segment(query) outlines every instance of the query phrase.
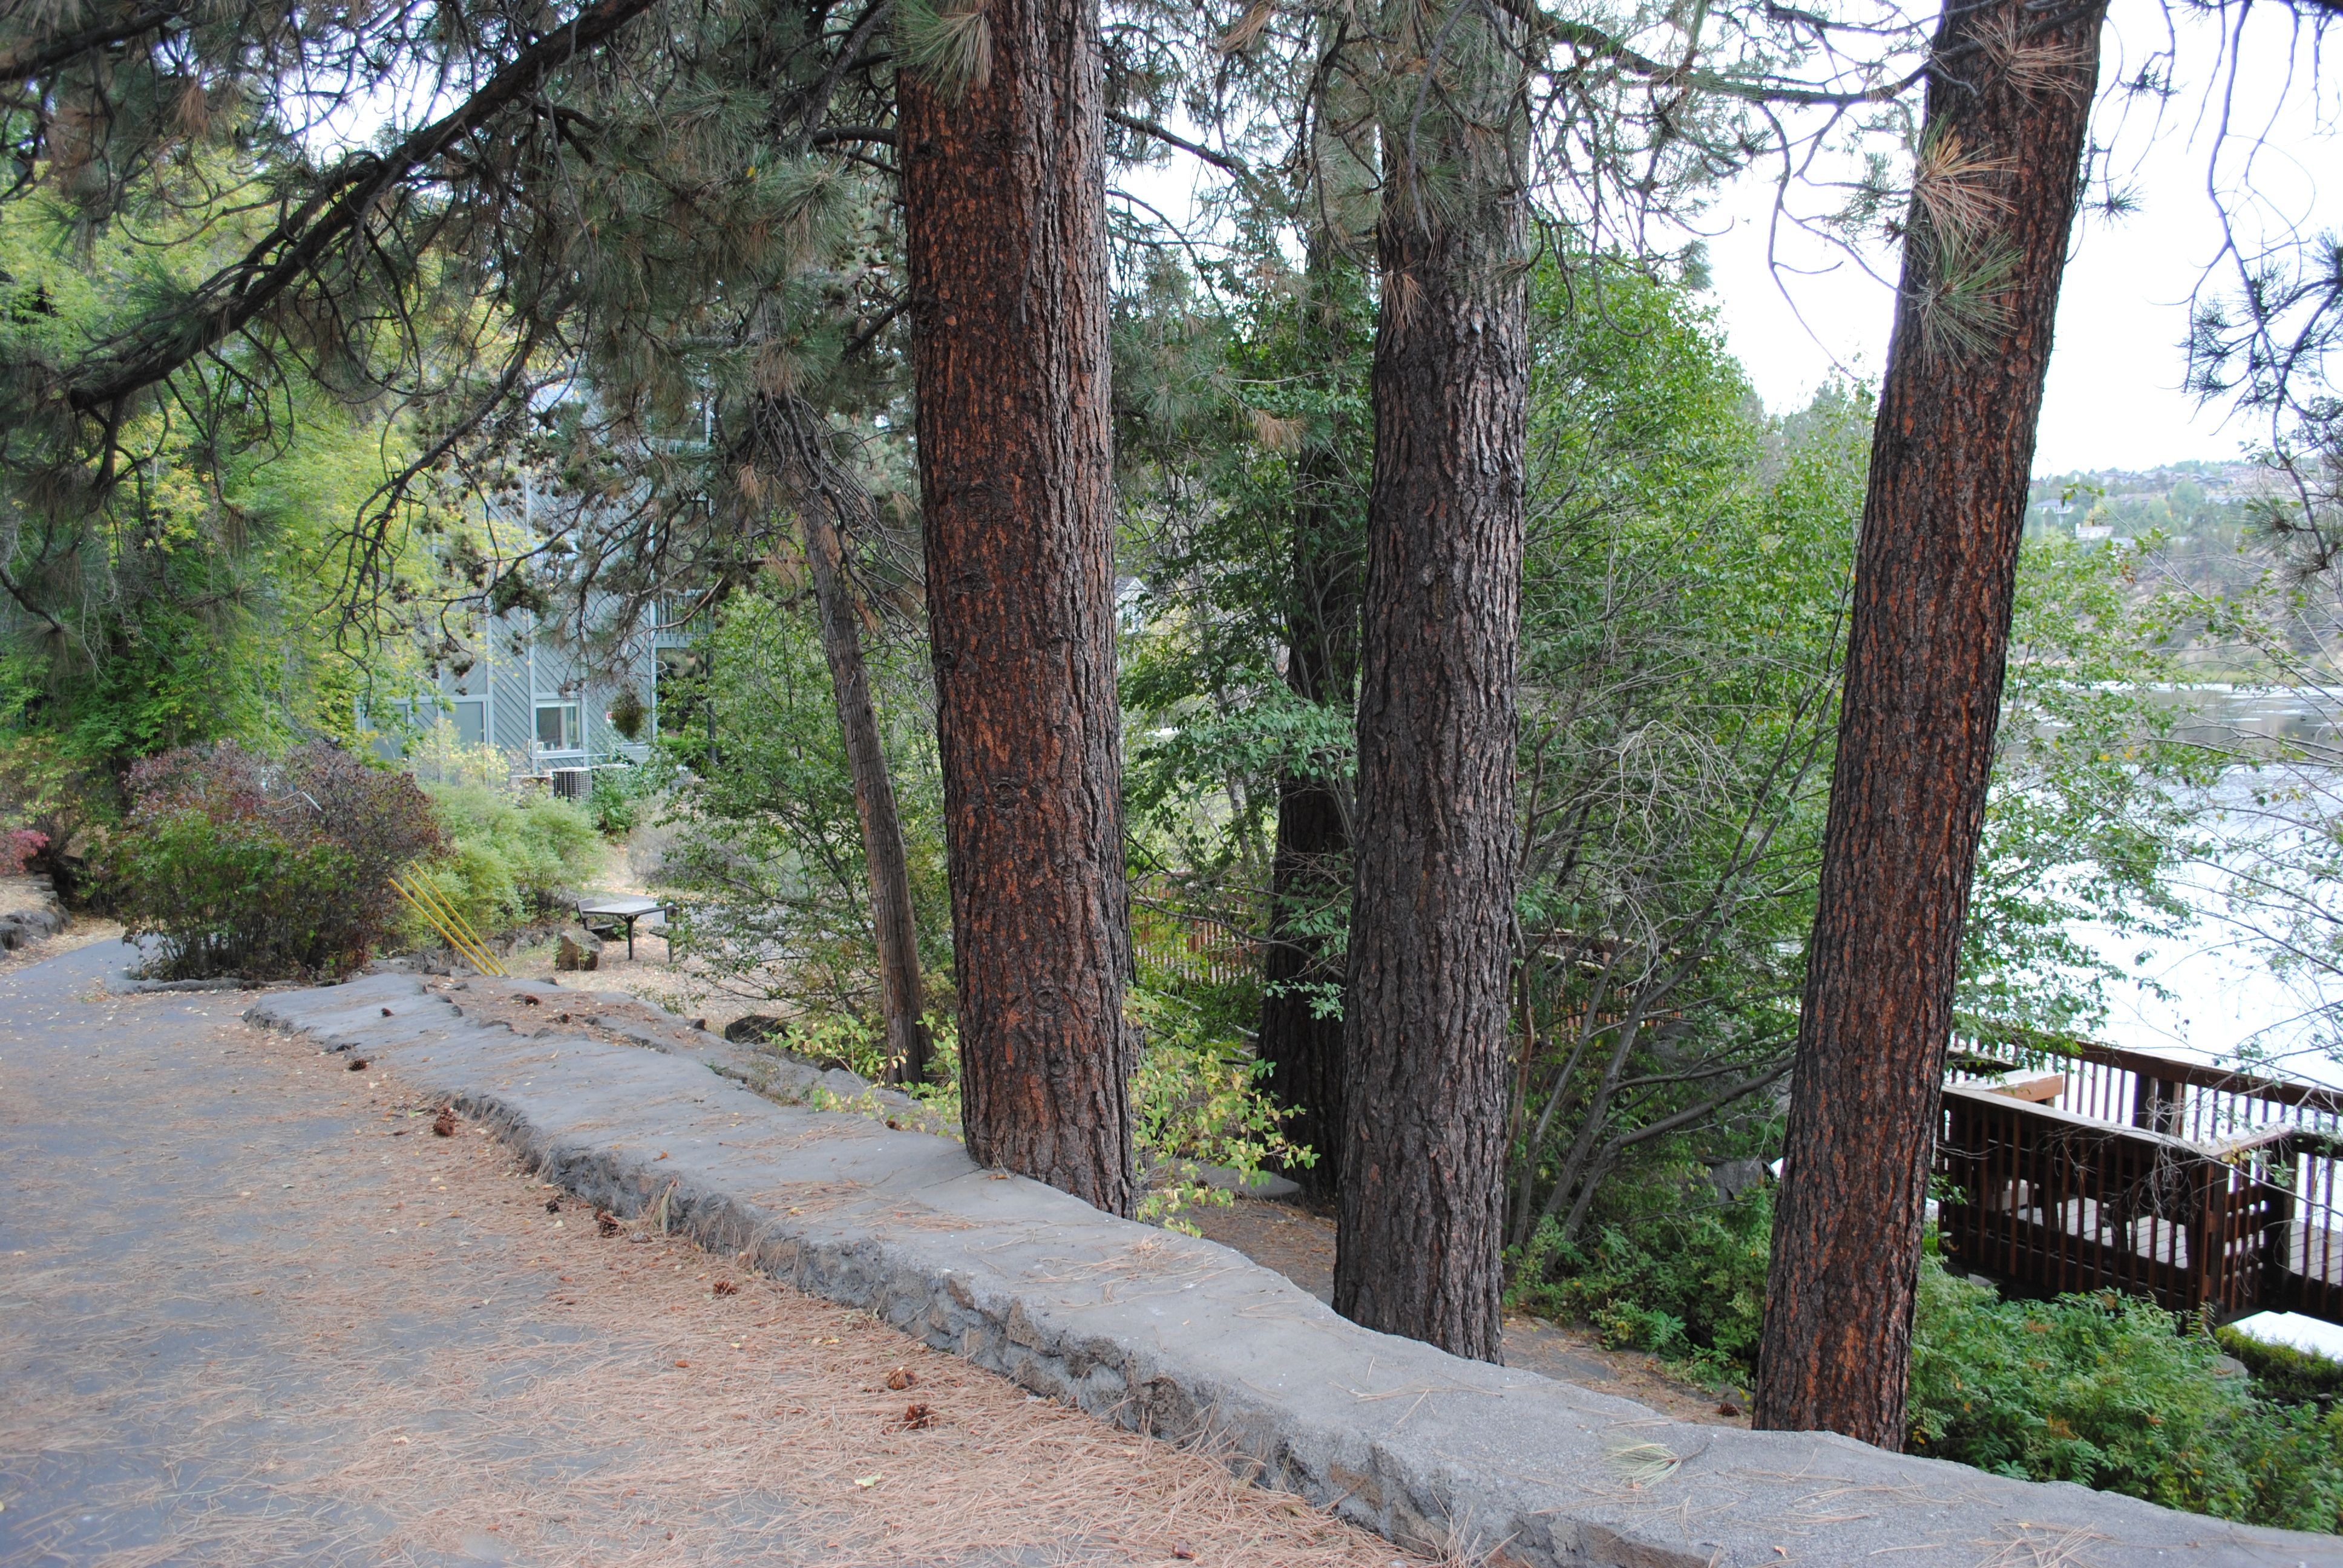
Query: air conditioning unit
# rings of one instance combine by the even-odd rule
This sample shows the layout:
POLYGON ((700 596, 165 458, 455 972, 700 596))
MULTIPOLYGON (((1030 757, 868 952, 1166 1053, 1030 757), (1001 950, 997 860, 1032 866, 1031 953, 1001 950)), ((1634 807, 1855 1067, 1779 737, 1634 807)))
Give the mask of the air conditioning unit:
POLYGON ((590 798, 592 787, 591 769, 573 768, 558 768, 551 770, 553 795, 558 798, 582 802, 590 798))

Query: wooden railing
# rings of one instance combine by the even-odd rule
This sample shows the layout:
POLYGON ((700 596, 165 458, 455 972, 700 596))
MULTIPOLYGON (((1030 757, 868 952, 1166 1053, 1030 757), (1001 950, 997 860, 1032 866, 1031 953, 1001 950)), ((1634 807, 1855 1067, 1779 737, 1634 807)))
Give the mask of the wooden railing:
POLYGON ((1950 1261, 2044 1293, 2112 1288, 2150 1297, 2176 1312, 2206 1310, 2222 1320, 2262 1310, 2293 1310, 2343 1322, 2343 1091, 2226 1070, 2085 1041, 1999 1035, 1959 1042, 1951 1057, 1936 1159, 1945 1194, 1939 1211, 1939 1240, 1950 1261))
POLYGON ((1256 940, 1241 924, 1217 914, 1200 911, 1180 898, 1176 888, 1141 882, 1131 889, 1131 921, 1134 944, 1141 960, 1196 985, 1221 986, 1239 985, 1258 979, 1260 965, 1256 940))

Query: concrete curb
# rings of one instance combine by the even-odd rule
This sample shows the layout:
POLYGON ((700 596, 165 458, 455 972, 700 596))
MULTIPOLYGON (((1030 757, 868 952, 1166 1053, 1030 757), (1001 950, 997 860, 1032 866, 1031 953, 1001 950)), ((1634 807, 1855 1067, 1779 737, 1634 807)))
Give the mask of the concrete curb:
POLYGON ((871 1312, 910 1334, 1127 1428, 1212 1445, 1257 1482, 1302 1495, 1409 1547, 1531 1563, 1699 1568, 1879 1561, 1895 1568, 2024 1563, 2343 1565, 2343 1540, 2223 1523, 2075 1486, 2021 1483, 1942 1462, 1890 1454, 1832 1434, 1758 1433, 1677 1423, 1631 1402, 1363 1330, 1230 1249, 1109 1217, 1041 1184, 974 1167, 959 1144, 855 1115, 779 1105, 723 1077, 721 1037, 672 1030, 649 1051, 548 1029, 528 1035, 475 1021, 408 975, 374 975, 338 987, 270 994, 246 1016, 369 1056, 496 1130, 532 1164, 579 1198, 631 1217, 661 1211, 667 1225, 818 1296, 871 1312))

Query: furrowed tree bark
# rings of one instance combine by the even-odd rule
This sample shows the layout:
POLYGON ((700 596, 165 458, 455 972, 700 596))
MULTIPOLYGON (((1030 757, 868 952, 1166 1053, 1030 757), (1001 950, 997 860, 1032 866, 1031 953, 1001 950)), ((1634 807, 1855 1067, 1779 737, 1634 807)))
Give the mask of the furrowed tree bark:
POLYGON ((1426 86, 1422 111, 1384 124, 1386 177, 1377 238, 1383 297, 1372 381, 1375 442, 1364 599, 1335 1308, 1356 1322, 1482 1360, 1500 1359, 1502 1171, 1506 1100, 1508 970, 1518 841, 1513 797, 1527 355, 1523 206, 1516 176, 1483 162, 1514 146, 1506 59, 1484 10, 1453 18, 1424 11, 1386 50, 1420 65, 1436 35, 1451 78, 1426 86))
POLYGON ((1926 1195, 1964 922, 1994 756, 2024 508, 2061 271, 2077 197, 2104 5, 2037 11, 2016 0, 1946 8, 1936 42, 1894 339, 1875 431, 1858 553, 1846 680, 1794 1077, 1784 1184, 1776 1211, 1755 1422, 1763 1429, 1831 1429, 1892 1450, 1903 1447, 1912 1317, 1926 1195))
POLYGON ((1130 1213, 1135 1195, 1129 1087, 1136 1053, 1121 1010, 1131 959, 1121 815, 1119 712, 1114 664, 1101 61, 1095 0, 989 0, 963 38, 960 81, 900 77, 899 146, 906 213, 930 636, 936 668, 958 984, 965 1136, 974 1159, 1039 1179, 1114 1213, 1130 1213))
MULTIPOLYGON (((1340 1153, 1342 1023, 1339 1008, 1324 1016, 1322 1003, 1329 990, 1339 996, 1345 967, 1310 918, 1342 897, 1348 881, 1349 835, 1341 800, 1323 778, 1291 771, 1281 775, 1259 1053, 1271 1065, 1270 1091, 1295 1112, 1284 1129, 1291 1139, 1315 1152, 1315 1164, 1290 1167, 1285 1173, 1313 1196, 1325 1197, 1336 1189, 1340 1153)), ((1288 688, 1304 702, 1353 709, 1358 666, 1363 563, 1338 500, 1340 460, 1331 433, 1326 443, 1307 445, 1298 460, 1287 624, 1288 688)), ((1327 239, 1313 238, 1305 269, 1303 342, 1330 360, 1340 351, 1340 326, 1326 318, 1340 307, 1332 295, 1335 259, 1327 239)))

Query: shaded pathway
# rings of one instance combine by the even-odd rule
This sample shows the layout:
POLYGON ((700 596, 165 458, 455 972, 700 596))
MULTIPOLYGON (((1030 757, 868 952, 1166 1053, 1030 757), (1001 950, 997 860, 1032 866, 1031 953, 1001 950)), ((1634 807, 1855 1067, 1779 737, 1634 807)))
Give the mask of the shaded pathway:
POLYGON ((873 1323, 665 1238, 600 1235, 592 1216, 517 1171, 503 1147, 467 1127, 444 1139, 397 1081, 237 1021, 248 996, 111 995, 102 986, 125 952, 107 943, 0 975, 0 1563, 1101 1563, 1389 1564, 1392 1546, 1283 1499, 1239 1487, 1206 1459, 1104 1427, 873 1323))

